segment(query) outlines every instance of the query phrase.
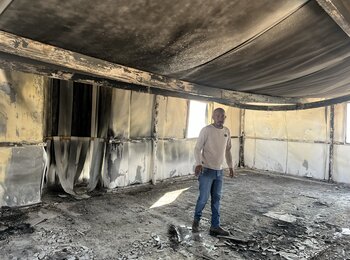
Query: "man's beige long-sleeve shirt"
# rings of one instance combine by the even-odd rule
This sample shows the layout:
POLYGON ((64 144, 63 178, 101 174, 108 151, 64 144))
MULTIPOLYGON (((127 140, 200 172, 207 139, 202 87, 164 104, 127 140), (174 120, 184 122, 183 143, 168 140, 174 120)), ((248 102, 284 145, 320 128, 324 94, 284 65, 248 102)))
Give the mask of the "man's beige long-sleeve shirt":
POLYGON ((233 168, 232 155, 230 150, 231 148, 231 141, 230 130, 225 126, 221 129, 216 127, 212 125, 208 125, 202 129, 200 133, 196 144, 194 153, 196 162, 196 165, 201 165, 204 167, 216 170, 221 170, 224 158, 225 155, 226 161, 229 168, 233 168))

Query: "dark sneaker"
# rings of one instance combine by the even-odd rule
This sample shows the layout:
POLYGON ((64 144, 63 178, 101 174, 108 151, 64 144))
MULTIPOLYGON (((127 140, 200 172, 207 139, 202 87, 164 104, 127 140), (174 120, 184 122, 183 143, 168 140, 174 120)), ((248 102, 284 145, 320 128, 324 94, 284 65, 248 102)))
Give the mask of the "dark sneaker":
POLYGON ((192 232, 197 233, 199 232, 199 221, 195 220, 194 219, 192 226, 192 232))
POLYGON ((223 229, 219 226, 220 227, 211 227, 210 230, 209 234, 212 236, 230 236, 230 233, 227 231, 223 229))

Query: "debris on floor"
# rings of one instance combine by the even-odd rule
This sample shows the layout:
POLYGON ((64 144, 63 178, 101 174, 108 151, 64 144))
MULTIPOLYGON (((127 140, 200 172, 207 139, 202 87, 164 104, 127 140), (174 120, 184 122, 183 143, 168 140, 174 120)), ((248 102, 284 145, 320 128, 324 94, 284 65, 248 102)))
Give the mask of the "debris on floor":
POLYGON ((201 233, 192 233, 191 226, 194 208, 198 193, 198 182, 192 179, 158 185, 149 189, 141 188, 139 192, 135 187, 132 192, 108 192, 100 196, 92 196, 83 200, 78 200, 69 196, 59 196, 53 193, 47 193, 44 197, 41 207, 21 209, 1 208, 0 213, 0 237, 1 259, 161 259, 322 259, 350 259, 350 220, 348 216, 350 209, 350 189, 346 187, 269 175, 246 172, 234 179, 225 179, 221 210, 221 221, 223 226, 230 231, 231 235, 227 237, 211 237, 208 232, 210 227, 210 200, 204 211, 200 225, 201 233), (158 207, 152 207, 165 193, 182 191, 174 201, 158 207))

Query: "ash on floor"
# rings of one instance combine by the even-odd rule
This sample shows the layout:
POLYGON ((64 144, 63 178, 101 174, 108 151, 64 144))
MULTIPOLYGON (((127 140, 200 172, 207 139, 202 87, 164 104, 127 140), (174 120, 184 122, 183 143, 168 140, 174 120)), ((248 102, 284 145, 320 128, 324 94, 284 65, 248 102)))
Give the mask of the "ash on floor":
POLYGON ((1 259, 223 259, 350 259, 350 191, 349 187, 270 174, 263 174, 244 170, 235 179, 225 178, 221 212, 222 225, 231 232, 232 236, 225 238, 215 238, 208 235, 210 224, 210 201, 204 211, 200 233, 194 235, 190 229, 195 204, 198 193, 198 182, 194 179, 163 183, 156 186, 141 187, 112 192, 91 194, 90 198, 79 200, 63 194, 53 193, 46 194, 40 207, 21 209, 2 208, 0 212, 0 251, 1 259))

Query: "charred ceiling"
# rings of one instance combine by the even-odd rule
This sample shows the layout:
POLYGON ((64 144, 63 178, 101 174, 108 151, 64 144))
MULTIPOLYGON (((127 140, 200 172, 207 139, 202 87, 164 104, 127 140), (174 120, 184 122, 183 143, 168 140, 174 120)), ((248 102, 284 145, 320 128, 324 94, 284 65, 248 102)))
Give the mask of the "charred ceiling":
MULTIPOLYGON (((308 108, 303 98, 337 99, 349 95, 350 40, 343 25, 348 25, 348 5, 343 1, 337 1, 337 5, 331 5, 333 1, 286 0, 282 1, 226 1, 138 1, 132 4, 125 0, 96 2, 91 0, 67 1, 52 0, 42 1, 12 1, 0 14, 0 30, 7 33, 1 33, 1 48, 3 60, 0 66, 25 71, 84 82, 107 82, 111 85, 121 82, 139 85, 163 94, 197 96, 233 105, 254 102, 289 104, 289 109, 308 108), (111 75, 108 70, 112 70, 121 65, 122 69, 130 70, 135 78, 144 76, 147 78, 134 81, 119 75, 111 75), (50 55, 61 50, 66 50, 67 57, 50 55), (96 69, 79 67, 84 60, 96 69), (12 36, 18 38, 11 43, 7 42, 12 36), (335 10, 339 12, 337 16, 331 15, 335 10), (242 97, 236 94, 242 92, 242 97)), ((316 106, 329 104, 325 101, 316 106)), ((259 106, 263 110, 271 107, 259 106)))

